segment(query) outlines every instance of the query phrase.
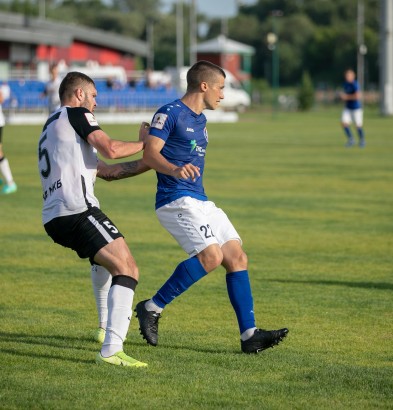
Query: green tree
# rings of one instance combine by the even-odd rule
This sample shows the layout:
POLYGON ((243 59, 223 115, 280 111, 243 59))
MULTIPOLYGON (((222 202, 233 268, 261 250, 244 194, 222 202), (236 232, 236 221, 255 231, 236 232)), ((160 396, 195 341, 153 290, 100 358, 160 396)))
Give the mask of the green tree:
POLYGON ((315 27, 311 20, 304 14, 292 14, 294 15, 279 17, 280 29, 278 33, 280 60, 280 74, 283 83, 295 83, 300 76, 304 67, 304 51, 311 38, 314 36, 315 31, 315 27))
POLYGON ((357 53, 356 48, 356 44, 353 40, 353 34, 351 28, 340 26, 332 26, 330 27, 324 27, 317 30, 315 36, 311 39, 305 52, 304 65, 305 69, 314 74, 316 80, 320 82, 322 81, 336 84, 342 81, 343 70, 348 67, 356 68, 356 59, 357 53))
POLYGON ((155 23, 154 36, 154 53, 155 69, 161 70, 169 66, 176 66, 176 23, 175 16, 171 14, 162 17, 159 22, 155 23))
POLYGON ((302 111, 307 111, 311 109, 314 103, 314 87, 310 76, 308 72, 304 70, 302 77, 301 83, 298 90, 298 99, 299 109, 302 111))
MULTIPOLYGON (((316 80, 336 84, 341 80, 343 69, 348 66, 356 67, 356 59, 357 49, 356 40, 357 6, 358 0, 259 0, 255 5, 240 7, 240 15, 252 16, 258 20, 262 31, 259 35, 259 39, 266 38, 267 31, 271 31, 270 21, 273 10, 282 10, 283 16, 277 19, 277 23, 280 40, 280 52, 281 82, 293 84, 299 76, 302 70, 308 70, 316 80), (297 15, 305 16, 311 24, 304 34, 301 25, 290 24, 290 19, 297 15), (298 36, 303 37, 306 41, 295 40, 298 36)), ((365 61, 366 65, 366 80, 373 82, 378 81, 378 32, 379 0, 364 0, 365 10, 365 43, 368 49, 365 61)), ((255 39, 252 44, 256 49, 256 54, 254 58, 253 76, 269 78, 270 54, 266 46, 266 42, 255 39)), ((230 36, 237 35, 236 30, 230 32, 230 36)), ((239 21, 239 16, 233 20, 239 21)))
POLYGON ((34 1, 28 0, 13 0, 13 1, 9 3, 8 7, 11 12, 19 13, 23 14, 27 16, 36 16, 38 13, 38 8, 34 1))
MULTIPOLYGON (((309 72, 316 83, 324 82, 338 85, 342 80, 342 71, 349 66, 356 68, 357 45, 356 40, 358 0, 258 0, 255 4, 240 6, 238 15, 228 21, 229 37, 254 47, 256 51, 253 58, 252 75, 257 78, 264 78, 270 80, 272 55, 266 43, 267 34, 273 30, 272 11, 278 10, 282 11, 282 16, 275 19, 279 43, 280 70, 280 84, 295 84, 305 70, 309 72)), ((160 69, 176 63, 176 34, 175 7, 167 14, 160 13, 160 0, 114 0, 110 2, 102 0, 46 0, 46 14, 48 18, 71 22, 114 32, 146 41, 146 20, 154 20, 154 36, 155 68, 160 69)), ((379 0, 364 0, 365 10, 365 20, 364 35, 368 51, 365 57, 365 84, 378 82, 379 0)), ((0 9, 37 16, 39 11, 39 0, 0 0, 0 9)), ((210 26, 206 39, 212 38, 221 33, 221 19, 211 19, 207 16, 198 16, 198 22, 204 21, 210 26)), ((188 63, 189 25, 189 3, 184 1, 184 39, 186 64, 188 63)))

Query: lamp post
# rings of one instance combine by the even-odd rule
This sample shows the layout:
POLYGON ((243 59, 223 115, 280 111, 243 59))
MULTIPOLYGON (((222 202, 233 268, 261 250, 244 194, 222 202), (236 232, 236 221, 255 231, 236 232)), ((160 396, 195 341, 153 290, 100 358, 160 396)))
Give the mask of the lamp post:
POLYGON ((46 16, 46 0, 40 0, 39 3, 39 17, 43 20, 45 20, 46 16))
POLYGON ((281 17, 284 13, 280 10, 273 10, 271 14, 272 16, 272 22, 273 32, 268 33, 267 38, 268 49, 272 51, 272 88, 273 92, 272 101, 272 106, 273 114, 277 111, 278 105, 278 100, 279 78, 279 52, 278 41, 277 26, 276 17, 281 17))
POLYGON ((272 88, 272 113, 276 112, 275 111, 276 99, 276 78, 278 77, 276 74, 277 69, 276 66, 275 50, 276 50, 277 37, 275 33, 271 32, 270 31, 267 35, 267 42, 268 48, 272 53, 272 71, 271 76, 272 74, 272 80, 271 84, 272 88))
POLYGON ((357 77, 361 93, 361 98, 363 98, 364 84, 364 58, 367 53, 367 48, 364 42, 364 0, 358 0, 357 9, 357 44, 358 48, 357 53, 357 77))
POLYGON ((177 69, 180 73, 180 69, 184 66, 184 37, 183 14, 183 0, 178 0, 176 4, 176 63, 177 69))
POLYGON ((147 59, 147 68, 154 70, 154 21, 152 18, 148 18, 147 21, 147 42, 149 46, 149 51, 147 59))
POLYGON ((196 63, 197 57, 196 47, 197 45, 197 17, 196 4, 196 0, 191 0, 190 3, 190 55, 189 60, 190 66, 194 65, 196 63))
POLYGON ((380 43, 380 56, 381 60, 380 69, 380 82, 381 102, 380 107, 382 115, 391 116, 393 115, 393 4, 391 0, 381 0, 381 14, 380 43))

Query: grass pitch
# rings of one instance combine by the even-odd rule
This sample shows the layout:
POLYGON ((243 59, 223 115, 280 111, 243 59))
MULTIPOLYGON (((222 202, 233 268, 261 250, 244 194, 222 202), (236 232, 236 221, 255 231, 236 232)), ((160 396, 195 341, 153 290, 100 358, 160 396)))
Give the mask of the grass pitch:
MULTIPOLYGON (((392 408, 393 374, 392 311, 393 221, 393 119, 380 118, 375 112, 366 112, 365 127, 368 146, 364 149, 343 147, 345 141, 339 126, 339 110, 303 114, 279 114, 275 117, 258 113, 246 113, 238 124, 210 124, 205 185, 208 196, 226 211, 241 235, 248 255, 258 326, 266 328, 289 327, 289 337, 279 346, 255 356, 241 355, 236 320, 226 294, 224 271, 220 269, 210 274, 167 308, 160 323, 160 345, 156 348, 147 346, 138 333, 137 320, 133 318, 125 348, 126 352, 150 365, 146 370, 95 366, 94 358, 99 347, 92 339, 96 316, 88 262, 80 260, 75 254, 52 243, 40 224, 41 192, 36 161, 37 142, 41 126, 7 126, 4 131, 4 147, 19 188, 17 194, 0 197, 0 296, 0 408, 9 409, 137 409, 218 408, 239 409, 392 408)), ((155 175, 151 172, 136 178, 108 183, 98 179, 96 190, 102 207, 121 229, 140 267, 141 277, 134 302, 150 297, 186 256, 159 224, 154 213, 155 175)), ((136 136, 137 126, 103 126, 112 137, 127 139, 136 136)))

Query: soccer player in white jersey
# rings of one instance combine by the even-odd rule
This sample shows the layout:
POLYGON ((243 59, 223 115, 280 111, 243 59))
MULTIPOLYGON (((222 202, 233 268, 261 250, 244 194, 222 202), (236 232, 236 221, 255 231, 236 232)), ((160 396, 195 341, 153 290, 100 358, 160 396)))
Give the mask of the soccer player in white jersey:
POLYGON ((17 186, 13 179, 12 173, 9 164, 8 160, 5 155, 2 148, 3 129, 5 125, 5 117, 2 108, 3 103, 10 97, 10 90, 9 85, 5 83, 0 85, 0 171, 5 181, 0 180, 0 185, 3 185, 0 192, 2 194, 9 194, 13 193, 17 191, 17 186))
POLYGON ((139 302, 136 307, 141 333, 148 343, 155 346, 158 342, 158 321, 164 308, 172 301, 200 279, 221 265, 226 269, 227 292, 238 321, 241 343, 241 350, 245 353, 256 353, 279 343, 289 333, 287 328, 269 331, 257 328, 255 324, 253 301, 247 266, 247 257, 242 248, 242 243, 239 235, 225 213, 206 197, 202 181, 208 137, 203 109, 215 110, 224 96, 225 72, 218 66, 206 61, 200 61, 191 67, 187 74, 187 92, 182 98, 160 108, 154 116, 145 148, 143 158, 147 165, 156 170, 158 179, 156 201, 156 213, 162 225, 177 241, 189 257, 178 265, 172 275, 150 300, 139 302))
POLYGON ((111 159, 127 157, 142 151, 147 132, 143 123, 139 135, 139 141, 127 142, 111 139, 100 127, 93 114, 96 104, 97 91, 93 80, 84 74, 70 71, 62 81, 59 91, 61 107, 50 116, 44 126, 38 144, 39 170, 43 192, 42 222, 47 233, 56 243, 74 250, 82 258, 89 258, 90 262, 110 272, 112 276, 110 289, 107 293, 108 319, 105 337, 101 350, 96 357, 96 362, 100 364, 109 364, 133 367, 144 367, 148 365, 125 354, 123 345, 130 323, 134 293, 139 277, 138 268, 122 235, 116 226, 99 208, 99 203, 94 193, 94 183, 97 176, 107 180, 118 179, 136 175, 148 169, 141 160, 110 165, 97 158, 97 151, 105 158, 111 159))

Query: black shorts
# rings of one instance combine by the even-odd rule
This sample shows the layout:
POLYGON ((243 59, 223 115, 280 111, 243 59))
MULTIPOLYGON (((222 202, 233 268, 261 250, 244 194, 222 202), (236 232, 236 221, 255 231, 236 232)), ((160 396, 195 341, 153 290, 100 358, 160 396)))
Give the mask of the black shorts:
POLYGON ((76 251, 80 258, 89 258, 91 263, 94 264, 94 257, 99 250, 114 240, 123 236, 111 220, 97 207, 93 207, 82 213, 68 216, 58 217, 53 219, 44 225, 47 234, 52 238, 54 242, 76 251))

